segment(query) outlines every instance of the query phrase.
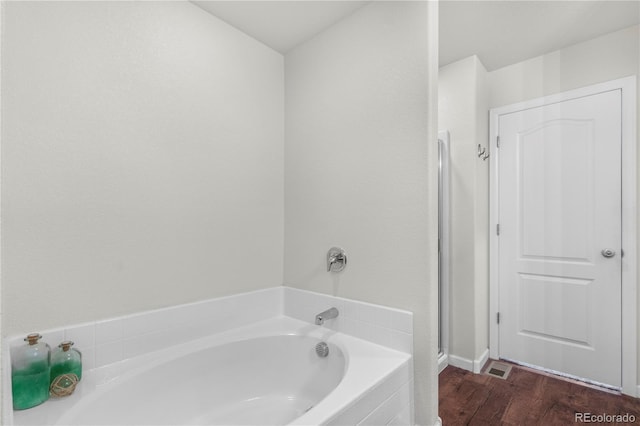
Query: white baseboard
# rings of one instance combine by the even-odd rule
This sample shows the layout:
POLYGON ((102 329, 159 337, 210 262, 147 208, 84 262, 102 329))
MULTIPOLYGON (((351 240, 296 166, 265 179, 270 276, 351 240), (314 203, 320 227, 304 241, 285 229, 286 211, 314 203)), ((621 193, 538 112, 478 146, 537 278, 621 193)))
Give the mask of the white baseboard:
POLYGON ((448 358, 449 365, 466 370, 471 371, 473 371, 473 361, 466 358, 459 357, 455 355, 450 354, 449 353, 448 358))
POLYGON ((441 354, 438 358, 438 374, 440 374, 449 364, 448 357, 449 356, 445 354, 441 354))
POLYGON ((456 355, 449 354, 448 359, 450 365, 470 371, 476 373, 480 373, 485 365, 489 358, 489 350, 485 349, 481 356, 477 360, 472 360, 456 356, 456 355))
POLYGON ((487 362, 489 358, 489 350, 487 347, 482 354, 478 359, 474 361, 474 368, 473 372, 477 374, 481 372, 484 366, 487 362))

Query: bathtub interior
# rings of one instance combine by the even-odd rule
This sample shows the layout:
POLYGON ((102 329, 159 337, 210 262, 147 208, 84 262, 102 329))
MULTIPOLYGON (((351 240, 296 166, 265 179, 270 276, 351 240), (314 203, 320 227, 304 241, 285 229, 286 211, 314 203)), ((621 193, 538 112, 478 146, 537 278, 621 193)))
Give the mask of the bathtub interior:
POLYGON ((196 424, 221 425, 247 424, 278 425, 286 424, 305 413, 330 393, 341 381, 345 371, 345 356, 338 346, 329 344, 330 355, 322 359, 315 353, 315 345, 321 341, 313 337, 294 335, 280 335, 243 340, 199 351, 124 377, 84 401, 60 419, 59 424, 106 425, 132 424, 143 425, 196 424))

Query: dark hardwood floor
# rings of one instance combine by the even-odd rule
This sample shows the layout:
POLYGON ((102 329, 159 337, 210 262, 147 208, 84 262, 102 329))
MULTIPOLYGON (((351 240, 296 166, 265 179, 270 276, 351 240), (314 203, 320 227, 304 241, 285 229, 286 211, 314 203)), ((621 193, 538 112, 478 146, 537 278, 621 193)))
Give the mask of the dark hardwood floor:
POLYGON ((594 416, 599 415, 623 415, 636 416, 633 423, 616 422, 593 423, 588 424, 627 425, 631 424, 640 425, 640 399, 635 398, 606 391, 570 380, 561 379, 544 373, 535 372, 530 369, 514 366, 506 380, 482 374, 475 374, 449 365, 439 376, 439 414, 444 426, 469 425, 576 425, 576 413, 589 413, 594 416))

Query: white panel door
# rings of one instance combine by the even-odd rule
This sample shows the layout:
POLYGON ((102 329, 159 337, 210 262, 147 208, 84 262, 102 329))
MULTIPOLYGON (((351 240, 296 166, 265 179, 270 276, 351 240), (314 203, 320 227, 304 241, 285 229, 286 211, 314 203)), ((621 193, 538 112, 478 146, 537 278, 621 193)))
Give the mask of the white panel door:
POLYGON ((597 94, 501 115, 498 122, 500 142, 499 215, 500 228, 499 263, 499 351, 500 357, 527 363, 617 387, 621 385, 621 90, 613 90, 597 94))

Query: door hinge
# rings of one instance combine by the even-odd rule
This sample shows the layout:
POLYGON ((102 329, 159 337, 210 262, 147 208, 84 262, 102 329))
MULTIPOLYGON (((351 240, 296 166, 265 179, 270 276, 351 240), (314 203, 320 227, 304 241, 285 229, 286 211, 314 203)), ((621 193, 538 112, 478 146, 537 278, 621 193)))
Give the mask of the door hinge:
POLYGON ((501 147, 500 146, 500 136, 498 135, 496 139, 497 139, 497 148, 501 147))
POLYGON ((501 323, 500 322, 500 314, 498 311, 496 315, 497 324, 501 323))
POLYGON ((500 233, 500 224, 497 224, 496 227, 496 233, 499 237, 500 233))

